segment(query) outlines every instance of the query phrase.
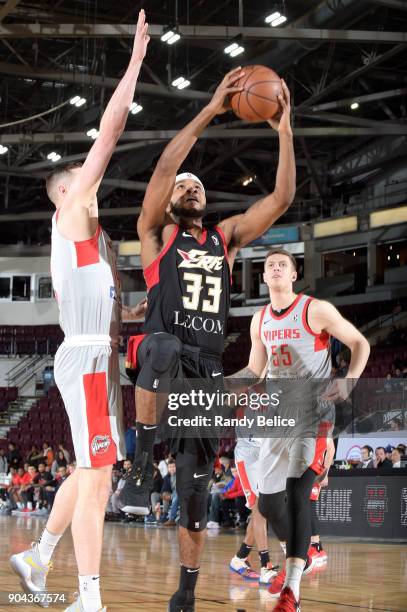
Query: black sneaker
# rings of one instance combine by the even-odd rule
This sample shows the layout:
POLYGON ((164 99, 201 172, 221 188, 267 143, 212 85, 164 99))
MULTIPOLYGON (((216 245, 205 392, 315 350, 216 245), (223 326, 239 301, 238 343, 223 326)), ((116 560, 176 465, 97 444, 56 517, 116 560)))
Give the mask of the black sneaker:
POLYGON ((195 599, 194 595, 187 595, 182 597, 177 591, 171 598, 168 604, 168 612, 195 612, 195 599))
POLYGON ((120 499, 123 504, 121 508, 122 512, 139 515, 148 515, 150 512, 150 495, 153 484, 153 465, 148 463, 148 453, 143 453, 141 462, 134 463, 130 472, 126 478, 125 484, 120 494, 120 499))

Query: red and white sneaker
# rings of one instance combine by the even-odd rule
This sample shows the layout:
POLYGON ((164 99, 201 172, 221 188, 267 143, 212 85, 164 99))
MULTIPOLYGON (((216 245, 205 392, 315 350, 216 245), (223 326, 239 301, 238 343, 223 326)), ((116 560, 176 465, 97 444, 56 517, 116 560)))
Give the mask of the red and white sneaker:
POLYGON ((280 595, 282 591, 286 576, 286 572, 285 568, 280 572, 278 573, 271 583, 270 587, 268 589, 268 593, 274 598, 278 598, 280 595))
POLYGON ((304 568, 303 573, 304 576, 310 573, 316 568, 318 564, 317 559, 315 555, 310 555, 308 552, 306 563, 304 568))
POLYGON ((300 602, 296 600, 292 591, 290 587, 285 587, 282 591, 280 595, 279 599, 275 607, 274 606, 273 612, 300 612, 300 602))
POLYGON ((259 584, 262 585, 270 585, 274 579, 277 575, 278 566, 273 565, 270 561, 266 567, 262 567, 259 579, 259 584))
POLYGON ((327 563, 328 556, 325 550, 323 549, 321 549, 318 554, 318 563, 321 565, 327 563))
POLYGON ((319 552, 312 544, 309 548, 308 553, 308 557, 314 559, 315 559, 315 566, 318 567, 322 565, 327 562, 327 554, 322 548, 319 552))

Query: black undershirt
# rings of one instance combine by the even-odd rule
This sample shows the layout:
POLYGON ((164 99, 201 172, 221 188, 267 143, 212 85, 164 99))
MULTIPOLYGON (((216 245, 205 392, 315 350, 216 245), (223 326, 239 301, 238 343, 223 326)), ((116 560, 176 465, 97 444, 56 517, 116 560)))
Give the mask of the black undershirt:
POLYGON ((276 310, 271 306, 272 313, 276 316, 279 317, 283 316, 289 309, 295 301, 298 298, 294 298, 296 299, 287 307, 280 310, 276 310))

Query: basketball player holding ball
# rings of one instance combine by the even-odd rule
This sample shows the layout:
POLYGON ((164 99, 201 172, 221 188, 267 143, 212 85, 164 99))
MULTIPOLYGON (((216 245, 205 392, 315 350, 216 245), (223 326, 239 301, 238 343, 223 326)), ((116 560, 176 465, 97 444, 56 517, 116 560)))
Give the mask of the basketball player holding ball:
MULTIPOLYGON (((280 153, 274 192, 258 200, 243 214, 232 216, 213 228, 204 229, 202 224, 206 205, 205 190, 200 178, 188 172, 176 174, 202 132, 214 117, 231 109, 228 96, 244 90, 235 83, 245 75, 240 66, 227 74, 216 90, 210 102, 164 149, 148 185, 137 227, 141 245, 141 259, 148 291, 148 304, 143 334, 130 340, 127 361, 128 373, 135 387, 137 426, 137 445, 134 465, 121 495, 123 511, 148 515, 153 470, 152 465, 154 441, 161 408, 156 401, 167 394, 171 380, 177 379, 183 392, 191 389, 191 379, 199 380, 205 391, 213 393, 222 387, 222 355, 228 314, 231 271, 238 250, 261 235, 287 210, 295 195, 295 163, 292 132, 290 122, 290 94, 285 84, 280 82, 281 92, 278 102, 281 112, 280 121, 269 121, 279 134, 280 153)), ((207 486, 212 473, 219 442, 216 435, 202 437, 198 429, 192 438, 191 431, 178 427, 173 434, 171 453, 176 455, 177 473, 177 491, 180 502, 179 546, 181 563, 179 588, 170 599, 169 612, 190 612, 194 611, 194 594, 205 536, 207 517, 207 486)), ((177 410, 177 417, 193 416, 192 406, 177 410)))

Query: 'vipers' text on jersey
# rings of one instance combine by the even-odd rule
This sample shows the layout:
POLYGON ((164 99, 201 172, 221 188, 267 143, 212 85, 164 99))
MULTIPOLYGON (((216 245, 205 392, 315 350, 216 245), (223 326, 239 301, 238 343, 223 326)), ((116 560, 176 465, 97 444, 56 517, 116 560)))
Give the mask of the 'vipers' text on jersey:
POLYGON ((84 335, 103 335, 110 336, 113 342, 117 341, 121 325, 121 293, 120 282, 116 264, 116 256, 109 238, 99 224, 94 236, 88 240, 76 242, 65 239, 60 233, 57 227, 57 213, 52 217, 51 256, 51 271, 53 287, 58 303, 60 315, 60 325, 66 336, 84 335))
POLYGON ((300 293, 292 304, 285 312, 279 316, 273 312, 270 303, 264 307, 260 317, 259 332, 261 340, 266 348, 268 357, 267 378, 307 378, 324 379, 329 377, 331 373, 330 337, 325 331, 317 335, 311 330, 307 319, 308 307, 313 298, 300 293))
POLYGON ((144 275, 148 289, 148 305, 143 329, 145 333, 164 331, 178 337, 182 343, 200 347, 220 356, 223 350, 230 296, 230 272, 225 239, 223 233, 219 228, 205 229, 199 241, 187 231, 176 225, 168 242, 160 254, 144 271, 144 275))

